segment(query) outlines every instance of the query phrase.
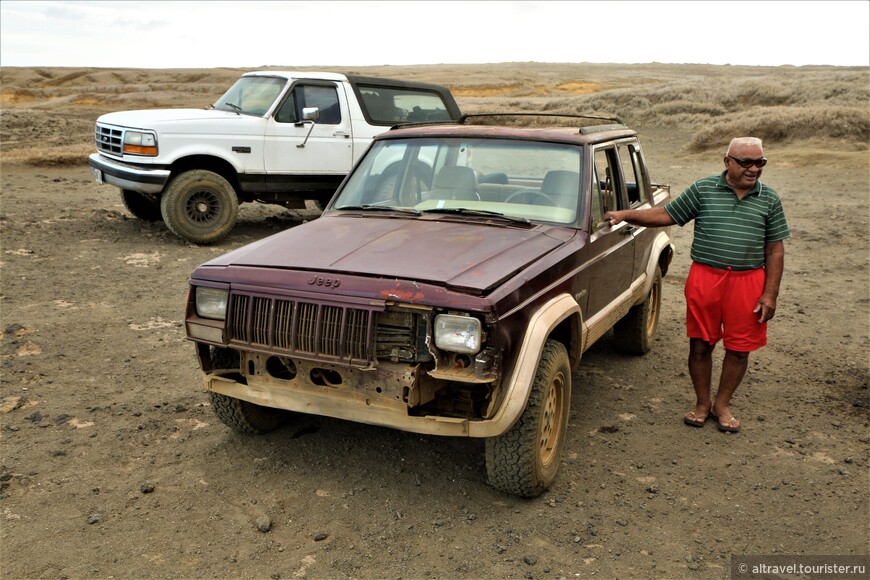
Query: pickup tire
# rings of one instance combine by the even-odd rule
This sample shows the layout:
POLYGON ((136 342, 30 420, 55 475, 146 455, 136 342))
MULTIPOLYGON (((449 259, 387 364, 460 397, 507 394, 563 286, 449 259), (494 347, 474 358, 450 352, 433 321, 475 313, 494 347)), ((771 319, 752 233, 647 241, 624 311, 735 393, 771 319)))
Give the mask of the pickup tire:
POLYGON ((513 427, 501 436, 486 439, 486 464, 489 483, 495 488, 507 493, 523 497, 537 497, 551 485, 558 472, 567 429, 571 395, 571 375, 570 362, 566 348, 563 344, 554 340, 546 340, 525 410, 513 427))
POLYGON ((152 222, 161 221, 162 217, 160 201, 142 193, 130 190, 121 190, 121 196, 125 207, 133 216, 144 221, 152 222))
POLYGON ((216 173, 205 170, 193 170, 182 173, 173 179, 163 194, 160 205, 163 219, 170 231, 182 238, 197 244, 209 244, 217 242, 226 237, 232 229, 237 218, 239 204, 236 192, 228 181, 216 173))
MULTIPOLYGON (((249 434, 264 434, 275 430, 287 422, 288 412, 258 405, 232 397, 209 391, 209 397, 214 413, 223 424, 240 433, 249 434)), ((231 349, 213 348, 210 353, 213 369, 237 369, 239 365, 239 354, 231 349)))
POLYGON ((650 290, 644 302, 631 308, 629 313, 614 325, 614 335, 616 347, 619 351, 629 354, 642 355, 646 353, 651 349, 653 340, 657 327, 660 311, 662 287, 662 276, 660 267, 656 266, 653 282, 650 290))

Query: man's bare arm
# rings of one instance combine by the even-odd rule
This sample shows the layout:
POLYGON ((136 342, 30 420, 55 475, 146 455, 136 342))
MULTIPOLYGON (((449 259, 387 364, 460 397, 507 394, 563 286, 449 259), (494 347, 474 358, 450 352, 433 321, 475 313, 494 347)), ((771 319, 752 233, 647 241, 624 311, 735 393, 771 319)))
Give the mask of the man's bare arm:
POLYGON ((765 247, 765 283, 763 292, 759 299, 753 312, 760 312, 758 323, 762 323, 773 318, 776 310, 778 295, 784 269, 784 243, 780 241, 767 243, 765 247))
POLYGON ((664 227, 674 225, 675 221, 671 217, 662 207, 655 207, 650 209, 609 211, 604 214, 605 219, 609 220, 612 225, 616 225, 623 221, 636 225, 647 227, 664 227))

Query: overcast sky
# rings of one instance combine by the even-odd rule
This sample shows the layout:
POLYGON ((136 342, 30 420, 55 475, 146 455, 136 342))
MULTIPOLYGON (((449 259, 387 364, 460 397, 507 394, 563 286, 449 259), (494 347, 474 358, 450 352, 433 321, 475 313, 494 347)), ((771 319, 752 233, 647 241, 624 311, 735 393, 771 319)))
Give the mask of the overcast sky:
POLYGON ((870 66, 870 3, 866 0, 826 1, 607 1, 518 2, 498 1, 379 1, 371 2, 145 1, 129 2, 73 0, 39 1, 1 0, 0 5, 0 66, 52 66, 126 68, 256 68, 262 66, 351 66, 513 62, 682 63, 753 65, 809 65, 870 66))

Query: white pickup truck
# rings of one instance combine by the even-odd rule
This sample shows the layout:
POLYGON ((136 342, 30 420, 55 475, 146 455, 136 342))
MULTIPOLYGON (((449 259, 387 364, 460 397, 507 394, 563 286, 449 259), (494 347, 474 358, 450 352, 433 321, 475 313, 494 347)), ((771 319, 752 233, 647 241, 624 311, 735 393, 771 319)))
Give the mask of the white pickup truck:
POLYGON ((125 207, 137 218, 152 221, 163 220, 173 234, 197 244, 215 243, 228 235, 236 221, 239 203, 256 201, 303 209, 306 199, 324 205, 376 135, 398 124, 458 119, 461 113, 450 91, 442 85, 328 73, 264 71, 245 73, 217 102, 205 109, 173 109, 126 111, 106 114, 97 119, 95 130, 96 151, 88 159, 97 182, 119 187, 125 207))

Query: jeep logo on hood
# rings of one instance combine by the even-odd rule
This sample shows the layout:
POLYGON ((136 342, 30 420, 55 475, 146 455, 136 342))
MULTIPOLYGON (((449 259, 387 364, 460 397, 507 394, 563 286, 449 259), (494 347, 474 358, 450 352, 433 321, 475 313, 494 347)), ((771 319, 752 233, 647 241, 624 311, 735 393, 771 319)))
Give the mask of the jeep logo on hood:
POLYGON ((319 276, 313 276, 308 280, 308 284, 314 286, 320 286, 336 288, 340 287, 341 281, 339 278, 326 278, 319 276))

